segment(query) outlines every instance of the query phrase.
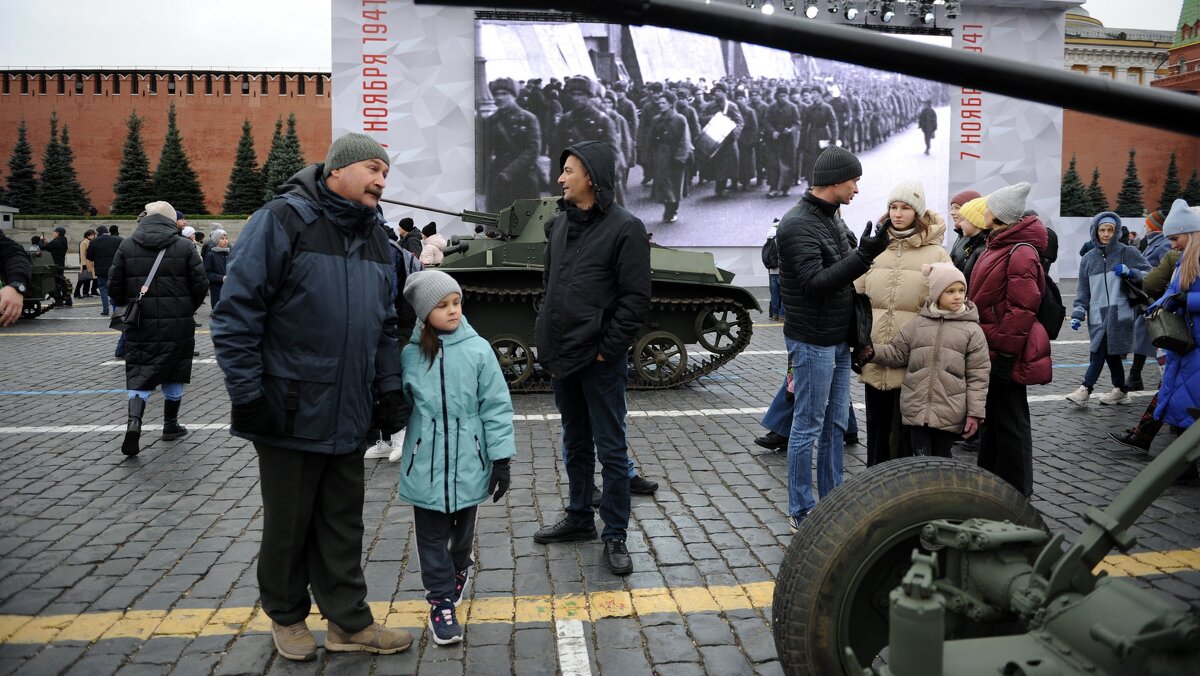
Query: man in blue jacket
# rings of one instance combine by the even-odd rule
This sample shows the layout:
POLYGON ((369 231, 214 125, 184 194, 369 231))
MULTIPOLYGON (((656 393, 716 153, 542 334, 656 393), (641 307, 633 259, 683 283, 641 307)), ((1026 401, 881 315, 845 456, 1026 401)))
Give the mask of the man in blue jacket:
POLYGON ((305 622, 310 610, 309 587, 328 623, 326 651, 365 651, 387 655, 410 647, 410 633, 377 625, 365 600, 367 589, 361 565, 364 491, 363 458, 371 426, 393 433, 403 426, 401 370, 392 293, 395 275, 388 240, 379 226, 378 206, 390 164, 386 151, 368 135, 349 133, 333 142, 324 164, 307 166, 278 188, 278 196, 251 216, 230 256, 222 298, 212 316, 212 338, 232 405, 232 435, 251 440, 258 455, 265 522, 257 572, 263 609, 271 619, 275 647, 284 658, 305 661, 316 657, 316 643, 305 622))
POLYGON ((592 506, 593 476, 597 459, 602 466, 603 488, 599 511, 605 526, 602 535, 606 565, 619 576, 632 572, 632 562, 625 544, 630 506, 630 483, 625 427, 628 354, 649 310, 651 285, 649 244, 643 222, 615 202, 616 152, 609 143, 587 140, 567 148, 561 153, 559 182, 563 190, 559 214, 551 224, 544 259, 545 299, 534 329, 539 359, 552 376, 556 406, 562 416, 565 463, 570 485, 570 501, 564 519, 535 533, 534 542, 545 543, 595 539, 596 535, 592 506))

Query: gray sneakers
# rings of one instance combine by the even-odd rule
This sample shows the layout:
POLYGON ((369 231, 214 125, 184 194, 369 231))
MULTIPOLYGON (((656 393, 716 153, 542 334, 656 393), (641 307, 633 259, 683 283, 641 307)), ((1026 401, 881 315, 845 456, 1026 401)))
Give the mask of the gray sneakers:
POLYGON ((310 661, 315 659, 317 647, 315 640, 304 621, 285 626, 272 621, 271 628, 273 640, 279 654, 287 659, 297 661, 310 661))
POLYGON ((363 651, 378 654, 393 654, 407 649, 413 642, 411 634, 407 630, 386 628, 376 622, 360 631, 351 634, 343 630, 333 622, 329 622, 325 643, 326 651, 341 652, 363 651))

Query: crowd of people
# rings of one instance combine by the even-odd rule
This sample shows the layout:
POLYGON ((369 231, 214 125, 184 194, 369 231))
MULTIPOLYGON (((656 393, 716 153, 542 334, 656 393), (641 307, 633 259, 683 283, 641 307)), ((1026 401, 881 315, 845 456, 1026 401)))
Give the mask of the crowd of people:
POLYGON ((814 165, 823 148, 836 144, 859 153, 886 142, 890 136, 915 124, 924 132, 927 152, 937 124, 932 106, 946 105, 946 88, 941 84, 823 61, 820 73, 802 79, 727 77, 708 83, 705 78, 631 84, 598 82, 586 76, 519 81, 500 77, 489 84, 496 110, 484 119, 480 151, 486 181, 483 188, 487 210, 498 211, 517 199, 553 192, 550 154, 584 140, 606 140, 617 152, 616 200, 622 204, 629 203, 631 169, 641 167, 641 187, 653 201, 663 205, 662 221, 675 222, 683 199, 699 193, 710 182, 716 196, 767 188, 767 198, 786 197, 796 186, 811 184, 814 165))
MULTIPOLYGON (((314 598, 328 625, 325 650, 394 653, 413 645, 410 632, 376 623, 368 606, 362 555, 365 454, 379 436, 406 432, 391 458, 398 461, 398 499, 411 505, 432 641, 440 646, 462 641, 464 630, 455 611, 470 585, 476 507, 506 494, 517 449, 511 397, 490 346, 463 316, 463 290, 451 276, 435 269, 436 225, 419 230, 406 218, 393 233, 379 207, 391 165, 387 151, 367 135, 351 133, 334 140, 325 159, 295 174, 247 221, 235 248, 218 228, 203 251, 183 216, 165 202, 148 203, 132 236, 121 240, 113 228, 88 240, 85 257, 122 322, 129 410, 123 452, 136 455, 149 395, 163 389, 165 439, 187 435, 177 420, 194 353, 196 310, 210 293, 212 339, 231 404, 231 434, 249 441, 257 454, 264 515, 257 581, 277 652, 288 660, 313 660, 318 647, 305 621, 314 598)), ((842 481, 844 446, 858 441, 851 399, 851 372, 860 371, 866 392, 867 465, 912 455, 949 456, 956 441, 979 437, 978 464, 1029 497, 1033 491, 1032 435, 1026 387, 1051 382, 1050 339, 1062 327, 1046 324, 1047 271, 1058 251, 1054 235, 1026 205, 1029 183, 1008 185, 986 196, 967 190, 951 198, 950 213, 959 238, 948 252, 941 244, 947 224, 928 203, 917 180, 900 180, 858 237, 841 218, 841 208, 854 200, 864 169, 854 151, 836 143, 823 148, 807 171, 811 187, 778 220, 764 262, 776 270, 769 313, 782 320, 790 372, 762 422, 788 458, 788 522, 793 530, 842 481)), ((548 226, 543 271, 545 294, 534 332, 539 360, 550 374, 562 428, 561 454, 570 492, 560 520, 533 533, 537 544, 603 540, 602 561, 616 575, 633 572, 627 541, 631 493, 640 489, 625 439, 628 354, 650 308, 650 252, 645 226, 619 199, 626 170, 621 149, 607 140, 580 140, 565 146, 557 158, 562 207, 548 226)), ((1152 309, 1180 317, 1192 342, 1200 341, 1200 211, 1178 200, 1168 213, 1151 215, 1143 248, 1124 244, 1121 218, 1106 212, 1093 219, 1094 247, 1084 258, 1070 325, 1078 331, 1087 321, 1092 354, 1083 389, 1067 398, 1082 406, 1106 362, 1115 388, 1100 403, 1127 403, 1131 387, 1114 356, 1138 348, 1144 313, 1121 305, 1127 283, 1152 296, 1152 309)), ((1200 350, 1165 351, 1161 389, 1140 423, 1117 440, 1145 450, 1160 426, 1188 427, 1200 398, 1200 350)), ((29 274, 28 257, 0 232, 0 325, 15 322, 29 274)), ((664 90, 658 119, 676 114, 664 90)))

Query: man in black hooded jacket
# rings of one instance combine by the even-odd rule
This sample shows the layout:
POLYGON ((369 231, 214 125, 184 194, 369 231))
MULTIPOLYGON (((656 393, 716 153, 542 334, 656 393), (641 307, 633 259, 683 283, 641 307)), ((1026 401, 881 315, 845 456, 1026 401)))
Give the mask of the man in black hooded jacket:
POLYGON ((553 378, 556 405, 562 416, 564 452, 570 487, 570 503, 562 520, 535 533, 534 540, 540 544, 596 538, 592 506, 593 476, 597 457, 602 465, 603 487, 600 505, 606 563, 613 573, 623 575, 633 571, 625 541, 630 507, 630 482, 625 429, 628 353, 649 309, 651 284, 649 245, 644 223, 614 201, 616 153, 607 142, 586 141, 568 147, 561 153, 559 183, 563 190, 559 214, 551 224, 544 259, 545 299, 534 330, 539 359, 553 378))

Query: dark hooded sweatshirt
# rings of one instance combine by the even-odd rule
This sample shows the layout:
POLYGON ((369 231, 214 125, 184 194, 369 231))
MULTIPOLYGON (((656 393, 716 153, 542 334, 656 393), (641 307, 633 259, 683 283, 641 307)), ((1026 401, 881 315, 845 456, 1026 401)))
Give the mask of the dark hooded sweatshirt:
POLYGON ((570 154, 578 158, 592 181, 596 199, 591 209, 582 210, 560 199, 559 212, 548 228, 548 240, 544 255, 545 300, 536 322, 535 337, 539 360, 554 378, 563 378, 590 364, 600 354, 608 361, 624 360, 648 314, 651 293, 649 244, 644 224, 614 201, 615 153, 607 143, 589 140, 569 147, 560 156, 560 171, 570 154))
POLYGON ((122 241, 114 257, 110 272, 109 293, 115 305, 124 306, 138 297, 160 251, 166 252, 142 301, 140 327, 126 327, 126 380, 128 389, 148 390, 165 383, 189 383, 195 340, 194 314, 205 298, 209 285, 194 243, 180 236, 175 220, 156 214, 144 218, 132 236, 122 241))

